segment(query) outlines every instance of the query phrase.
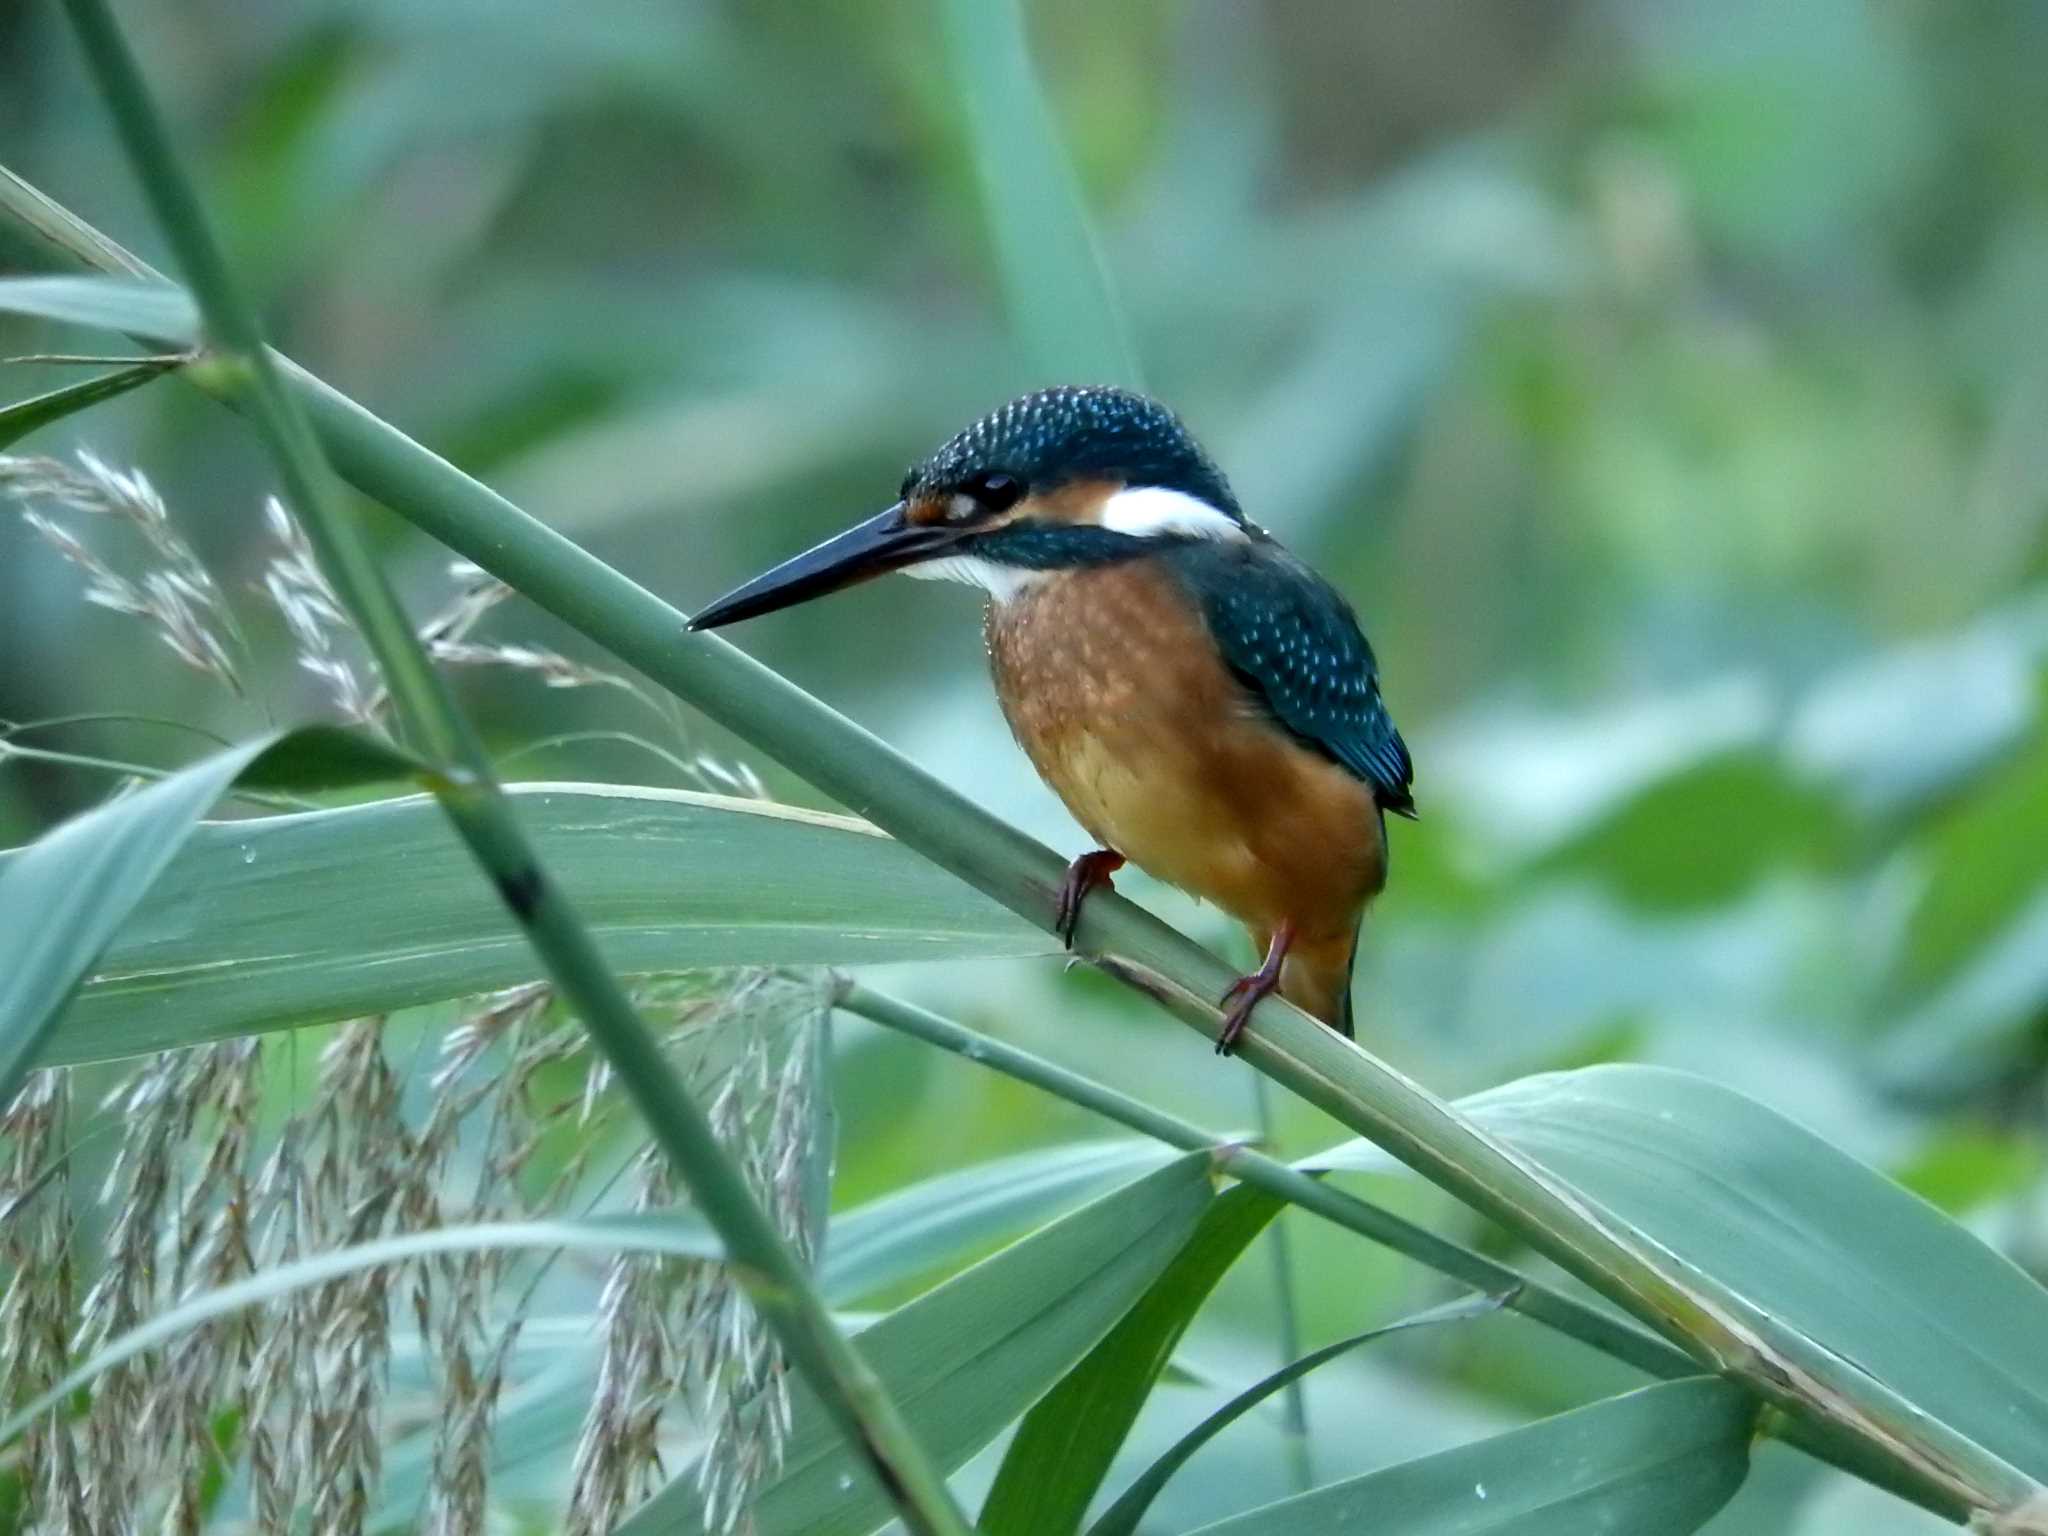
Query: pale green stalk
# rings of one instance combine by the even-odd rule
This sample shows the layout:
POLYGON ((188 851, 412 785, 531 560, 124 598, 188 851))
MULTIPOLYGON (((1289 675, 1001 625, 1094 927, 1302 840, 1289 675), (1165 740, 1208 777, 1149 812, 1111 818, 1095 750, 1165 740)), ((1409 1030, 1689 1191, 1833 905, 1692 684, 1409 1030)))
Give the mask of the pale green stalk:
POLYGON ((343 505, 342 494, 298 396, 289 390, 181 168, 135 60, 103 0, 65 1, 138 176, 188 280, 203 317, 210 377, 251 420, 271 451, 283 484, 336 591, 347 604, 380 666, 404 732, 434 765, 430 783, 457 830, 493 881, 566 1000, 574 1007, 724 1245, 729 1266, 761 1316, 870 1467, 909 1529, 934 1536, 963 1536, 969 1527, 940 1475, 850 1343, 840 1334, 808 1276, 721 1146, 708 1117, 669 1068, 661 1049, 566 899, 547 876, 496 781, 487 755, 459 711, 343 505))
MULTIPOLYGON (((1295 1278, 1294 1256, 1290 1225, 1284 1213, 1272 1222, 1263 1240, 1271 1261, 1279 1364, 1282 1368, 1303 1355, 1295 1278)), ((1281 1400, 1283 1426, 1295 1491, 1304 1494, 1316 1485, 1304 1376, 1295 1376, 1283 1386, 1281 1400)), ((1251 1081, 1256 1126, 1261 1143, 1270 1147, 1276 1143, 1271 1079, 1255 1075, 1251 1081)))

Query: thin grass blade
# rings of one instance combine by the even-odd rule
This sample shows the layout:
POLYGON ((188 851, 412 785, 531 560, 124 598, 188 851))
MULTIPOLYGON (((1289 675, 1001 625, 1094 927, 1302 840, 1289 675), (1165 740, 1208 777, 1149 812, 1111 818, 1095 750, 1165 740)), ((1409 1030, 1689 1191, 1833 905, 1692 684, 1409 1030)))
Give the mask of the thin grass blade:
POLYGON ((1337 1341, 1302 1356, 1238 1394, 1202 1420, 1141 1473, 1089 1528, 1088 1536, 1132 1536, 1154 1499, 1185 1463, 1208 1442, 1268 1398, 1300 1380, 1315 1369, 1362 1346, 1402 1332, 1474 1319, 1499 1310, 1505 1298, 1476 1294, 1337 1341))
POLYGON ((0 408, 0 450, 8 449, 27 435, 89 407, 125 393, 155 379, 182 359, 163 358, 145 360, 135 365, 65 386, 0 408))
POLYGON ((980 1515, 978 1528, 987 1536, 1058 1536, 1078 1530, 1113 1461, 1189 1323, 1226 1272, 1284 1206, 1276 1195, 1242 1184, 1215 1200, 1183 1249, 1121 1322, 1031 1410, 1008 1448, 980 1515))

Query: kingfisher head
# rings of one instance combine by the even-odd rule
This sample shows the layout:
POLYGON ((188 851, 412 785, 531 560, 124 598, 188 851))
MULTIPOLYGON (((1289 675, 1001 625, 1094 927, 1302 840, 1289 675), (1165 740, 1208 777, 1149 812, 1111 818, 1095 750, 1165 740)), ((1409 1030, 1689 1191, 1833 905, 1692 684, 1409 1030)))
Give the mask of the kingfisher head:
POLYGON ((896 504, 756 578, 696 614, 688 627, 700 631, 769 612, 893 571, 967 581, 1005 599, 1054 571, 1130 559, 1173 543, 1206 538, 1242 539, 1254 536, 1222 474, 1170 409, 1142 395, 1110 387, 1059 387, 1019 397, 959 433, 905 474, 896 504))

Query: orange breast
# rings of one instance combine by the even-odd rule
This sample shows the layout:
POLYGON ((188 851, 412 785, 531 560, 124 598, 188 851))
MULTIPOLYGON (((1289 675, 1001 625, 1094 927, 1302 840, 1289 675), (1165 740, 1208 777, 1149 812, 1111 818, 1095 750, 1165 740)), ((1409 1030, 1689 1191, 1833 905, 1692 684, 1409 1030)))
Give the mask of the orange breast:
POLYGON ((1385 881, 1381 821, 1368 785, 1279 730, 1225 666, 1191 602, 1171 576, 1142 561, 1053 575, 1011 601, 990 606, 988 641, 998 693, 1014 734, 1045 779, 1091 836, 1161 879, 1215 903, 1262 936, 1290 919, 1308 944, 1341 942, 1346 961, 1361 908, 1385 881))

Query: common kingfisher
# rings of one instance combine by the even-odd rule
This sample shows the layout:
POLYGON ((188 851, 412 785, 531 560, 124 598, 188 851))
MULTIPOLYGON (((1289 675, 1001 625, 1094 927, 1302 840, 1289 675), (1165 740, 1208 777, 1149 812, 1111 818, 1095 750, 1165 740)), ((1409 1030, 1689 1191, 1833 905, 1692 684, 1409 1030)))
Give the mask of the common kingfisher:
POLYGON ((968 582, 987 591, 985 632, 997 693, 1012 732, 1039 772, 1098 846, 1071 863, 1056 900, 1055 929, 1070 949, 1083 900, 1128 862, 1225 910, 1248 930, 1264 963, 1226 992, 1218 1050, 1228 1055, 1258 1000, 1273 992, 1351 1037, 1350 973, 1363 912, 1387 880, 1386 813, 1413 816, 1411 757, 1382 700, 1374 654, 1344 596, 1246 517, 1222 473, 1169 408, 1121 388, 1062 387, 1021 396, 965 429, 905 474, 896 504, 734 590, 689 621, 699 631, 774 611, 891 571, 968 582))

